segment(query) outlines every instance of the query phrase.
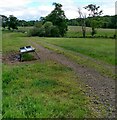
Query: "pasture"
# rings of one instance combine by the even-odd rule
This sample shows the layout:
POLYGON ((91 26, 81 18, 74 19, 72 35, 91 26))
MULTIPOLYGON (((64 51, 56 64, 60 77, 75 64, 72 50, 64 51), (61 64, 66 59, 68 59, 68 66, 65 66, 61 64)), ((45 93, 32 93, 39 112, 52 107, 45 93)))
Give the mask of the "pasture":
POLYGON ((34 38, 34 42, 35 41, 40 44, 49 49, 53 50, 59 54, 63 54, 68 57, 72 60, 77 62, 77 63, 88 67, 97 71, 101 74, 106 76, 111 77, 115 79, 116 78, 114 66, 117 64, 115 60, 115 40, 113 39, 100 39, 94 38, 96 39, 86 38, 87 39, 81 38, 41 38, 41 41, 39 38, 38 40, 34 38))
MULTIPOLYGON (((97 34, 96 32, 95 37, 100 38, 113 38, 115 34, 115 29, 109 29, 97 28, 96 30, 97 34)), ((82 30, 81 26, 68 26, 68 30, 65 36, 68 37, 72 38, 73 37, 77 37, 75 38, 79 37, 82 37, 82 30)), ((91 37, 91 28, 90 27, 86 27, 86 37, 91 37)))
MULTIPOLYGON (((68 30, 66 34, 65 33, 65 37, 72 38, 77 38, 82 37, 82 30, 81 26, 68 26, 68 30)), ((97 28, 96 31, 95 37, 100 38, 113 38, 115 34, 115 29, 111 29, 97 28)), ((29 32, 30 29, 34 27, 19 27, 19 30, 17 31, 24 32, 29 32)), ((91 37, 91 28, 90 27, 86 27, 86 35, 87 39, 89 37, 91 37)))
MULTIPOLYGON (((98 101, 98 97, 95 93, 89 96, 87 92, 91 86, 87 87, 88 85, 83 83, 80 76, 76 75, 73 69, 58 62, 54 59, 46 59, 46 61, 40 61, 44 59, 28 61, 21 62, 17 61, 10 61, 9 57, 12 53, 17 54, 20 47, 22 46, 31 45, 35 47, 40 45, 49 50, 55 51, 57 55, 59 54, 67 57, 78 64, 85 66, 92 69, 95 69, 102 74, 111 78, 115 77, 113 72, 113 68, 115 64, 115 50, 114 39, 91 39, 85 38, 87 39, 79 38, 48 38, 30 37, 26 37, 26 34, 18 32, 9 32, 3 31, 3 63, 2 61, 3 69, 3 76, 2 74, 3 80, 3 118, 96 118, 100 118, 104 117, 108 115, 107 106, 104 106, 104 104, 98 101), (32 44, 33 42, 37 45, 32 44), (109 70, 106 68, 109 67, 109 70), (93 64, 92 59, 94 62, 93 64)), ((37 48, 36 50, 40 56, 41 49, 37 48)), ((110 115, 112 111, 109 111, 110 115)))
POLYGON ((115 65, 115 40, 113 39, 103 39, 91 38, 93 39, 85 38, 87 39, 81 38, 46 38, 41 41, 49 42, 48 43, 56 45, 68 50, 69 50, 83 54, 87 56, 89 56, 98 60, 100 60, 106 63, 108 63, 114 65, 115 65))

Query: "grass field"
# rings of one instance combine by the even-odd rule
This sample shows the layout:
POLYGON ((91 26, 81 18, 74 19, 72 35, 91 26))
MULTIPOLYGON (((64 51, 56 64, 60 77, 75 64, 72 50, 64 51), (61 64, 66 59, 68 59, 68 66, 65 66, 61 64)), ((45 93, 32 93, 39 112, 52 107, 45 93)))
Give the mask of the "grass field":
MULTIPOLYGON (((116 64, 115 57, 115 39, 100 38, 96 39, 95 38, 89 39, 88 38, 84 39, 81 38, 77 39, 78 38, 69 39, 65 38, 61 39, 57 38, 58 39, 54 38, 46 38, 48 39, 44 39, 44 41, 57 45, 66 49, 71 50, 77 52, 79 52, 85 55, 87 55, 94 58, 101 60, 110 64, 114 65, 116 64)), ((68 26, 68 31, 66 35, 66 37, 75 37, 82 36, 82 32, 80 31, 82 31, 81 26, 68 26)), ((115 30, 113 29, 106 29, 98 28, 97 30, 97 34, 94 36, 100 36, 105 37, 105 36, 109 37, 113 37, 115 33, 115 30)), ((19 30, 23 30, 27 32, 28 32, 29 29, 31 29, 31 27, 26 27, 24 28, 20 27, 19 30)), ((87 27, 87 36, 88 36, 92 35, 90 34, 91 32, 91 28, 87 27)))
MULTIPOLYGON (((115 29, 106 29, 98 28, 96 29, 97 33, 96 32, 95 37, 99 37, 108 38, 113 37, 115 34, 115 29)), ((69 26, 68 29, 67 34, 64 36, 69 37, 77 37, 75 38, 79 37, 82 37, 82 30, 81 26, 69 26)), ((87 37, 91 37, 91 28, 87 27, 86 30, 86 35, 87 37)))
POLYGON ((82 38, 47 38, 45 39, 44 40, 44 41, 55 45, 59 46, 68 50, 70 50, 76 52, 92 57, 110 64, 115 65, 115 40, 111 39, 99 39, 95 38, 91 39, 87 38, 86 39, 82 38))
MULTIPOLYGON (((76 76, 74 72, 69 68, 53 61, 48 60, 47 62, 43 63, 37 61, 27 62, 12 64, 7 63, 3 61, 3 117, 6 118, 81 118, 90 117, 88 118, 103 116, 105 115, 105 107, 101 104, 96 105, 96 104, 90 102, 90 98, 83 93, 87 88, 83 87, 79 81, 80 78, 76 76), (97 112, 96 110, 97 109, 101 112, 97 112)), ((29 45, 28 41, 29 39, 38 42, 42 41, 59 46, 65 49, 65 50, 69 50, 74 52, 78 52, 82 54, 102 61, 107 64, 114 65, 114 40, 110 39, 106 40, 107 39, 90 39, 82 40, 84 39, 60 38, 49 38, 29 37, 25 37, 25 34, 21 33, 13 32, 3 32, 3 56, 6 56, 13 52, 17 52, 21 46, 29 45), (90 51, 89 53, 86 51, 90 51)))
MULTIPOLYGON (((97 34, 96 32, 95 37, 102 38, 113 38, 115 34, 115 29, 110 29, 96 28, 97 34)), ((65 36, 66 37, 73 38, 71 37, 76 38, 82 37, 82 30, 81 26, 68 26, 68 30, 65 36)), ((26 32, 27 32, 33 27, 19 27, 19 31, 26 32)), ((91 28, 90 27, 86 27, 86 37, 91 37, 91 28)))
POLYGON ((106 76, 110 77, 114 79, 117 77, 115 73, 115 69, 114 65, 117 65, 116 61, 115 60, 115 40, 111 39, 94 39, 72 38, 32 38, 32 40, 33 40, 39 44, 43 45, 45 47, 58 53, 58 54, 62 54, 68 57, 72 60, 84 66, 88 67, 92 69, 94 69, 104 76, 106 76))
POLYGON ((84 117, 92 115, 92 114, 88 107, 89 102, 87 98, 83 94, 82 90, 79 86, 77 81, 76 83, 75 80, 74 73, 69 69, 58 64, 55 64, 51 62, 46 62, 48 63, 43 64, 36 62, 32 64, 18 65, 12 66, 4 65, 3 68, 3 117, 6 118, 50 118, 57 117, 55 118, 62 117, 84 117))

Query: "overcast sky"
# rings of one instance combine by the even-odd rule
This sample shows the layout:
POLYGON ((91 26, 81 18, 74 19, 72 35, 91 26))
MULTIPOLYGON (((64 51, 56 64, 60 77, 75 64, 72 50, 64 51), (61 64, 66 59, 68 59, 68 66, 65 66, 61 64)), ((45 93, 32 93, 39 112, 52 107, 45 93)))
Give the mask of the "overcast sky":
POLYGON ((83 7, 88 5, 89 4, 95 4, 101 7, 99 8, 103 10, 103 15, 115 15, 115 4, 116 0, 0 0, 0 14, 5 15, 7 16, 12 15, 16 16, 18 19, 31 20, 39 20, 40 17, 44 17, 50 13, 54 8, 55 7, 51 4, 54 2, 55 2, 59 3, 63 5, 63 9, 65 12, 65 14, 68 19, 77 18, 79 16, 77 11, 79 7, 80 8, 84 11, 84 13, 88 14, 83 8, 83 7))

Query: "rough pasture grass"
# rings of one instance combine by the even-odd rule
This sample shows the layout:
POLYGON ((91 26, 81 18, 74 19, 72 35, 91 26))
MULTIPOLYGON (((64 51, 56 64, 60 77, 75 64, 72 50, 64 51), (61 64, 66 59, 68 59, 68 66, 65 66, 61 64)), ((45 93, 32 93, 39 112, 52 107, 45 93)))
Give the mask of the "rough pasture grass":
POLYGON ((27 32, 34 27, 31 27, 33 26, 29 27, 18 27, 18 31, 19 30, 23 32, 27 32))
POLYGON ((9 32, 5 32, 7 31, 3 32, 3 39, 2 43, 4 43, 2 45, 3 55, 10 52, 11 50, 11 52, 14 51, 18 51, 20 47, 27 45, 27 44, 28 43, 21 38, 25 35, 21 33, 9 32))
POLYGON ((114 80, 117 76, 115 74, 115 69, 114 65, 109 64, 103 61, 98 60, 88 56, 81 54, 81 53, 66 49, 65 48, 54 45, 51 43, 50 42, 48 43, 47 39, 37 38, 33 38, 31 39, 36 41, 34 42, 38 42, 36 43, 40 44, 46 48, 54 51, 58 53, 58 54, 62 54, 66 56, 72 60, 83 66, 84 66, 88 67, 97 71, 102 75, 108 77, 106 76, 113 78, 114 80))
MULTIPOLYGON (((89 98, 85 96, 84 91, 85 88, 81 87, 79 82, 78 81, 79 78, 77 78, 72 70, 66 67, 52 61, 49 61, 45 63, 40 63, 39 61, 35 61, 32 63, 21 63, 12 65, 3 63, 3 76, 2 74, 3 82, 3 118, 57 118, 62 118, 67 117, 71 118, 96 117, 100 116, 105 114, 103 106, 98 105, 99 109, 102 112, 100 113, 94 110, 96 104, 90 103, 89 98)), ((28 39, 32 39, 23 37, 23 34, 15 33, 3 33, 3 55, 8 55, 11 51, 15 51, 19 50, 19 47, 24 46, 28 44, 28 39)))
POLYGON ((114 65, 115 65, 115 40, 113 39, 100 39, 94 38, 96 39, 85 38, 87 39, 81 38, 45 38, 47 39, 42 39, 45 41, 51 44, 52 44, 65 48, 65 49, 81 53, 82 54, 86 55, 91 57, 102 61, 106 63, 108 63, 114 65))
MULTIPOLYGON (((82 37, 82 30, 81 26, 68 26, 68 30, 65 36, 68 37, 82 37)), ((106 38, 110 37, 113 37, 115 34, 115 29, 108 29, 98 28, 96 29, 97 33, 94 35, 97 37, 108 37, 106 38)), ((86 36, 90 36, 91 38, 91 29, 92 28, 88 27, 86 29, 86 36)))
MULTIPOLYGON (((75 38, 79 37, 82 37, 82 30, 81 26, 68 26, 68 30, 65 36, 66 37, 71 37, 69 38, 74 37, 72 38, 77 37, 75 38)), ((113 37, 115 34, 115 29, 108 29, 98 28, 96 29, 97 33, 97 34, 94 35, 97 37, 108 37, 106 38, 110 37, 113 37)), ((30 31, 29 30, 33 28, 34 27, 19 27, 19 29, 18 27, 19 31, 26 32, 30 31)), ((86 29, 86 35, 87 37, 91 37, 91 29, 92 28, 88 27, 86 29)))
POLYGON ((88 99, 84 96, 81 89, 78 84, 78 82, 75 82, 76 77, 73 77, 73 72, 69 69, 58 64, 55 64, 51 62, 47 62, 49 63, 42 64, 38 63, 21 65, 12 66, 4 65, 3 68, 3 117, 6 118, 18 118, 16 117, 26 118, 35 117, 44 118, 57 117, 55 118, 62 117, 84 117, 88 116, 92 114, 90 110, 89 110, 87 106, 89 103, 88 99))

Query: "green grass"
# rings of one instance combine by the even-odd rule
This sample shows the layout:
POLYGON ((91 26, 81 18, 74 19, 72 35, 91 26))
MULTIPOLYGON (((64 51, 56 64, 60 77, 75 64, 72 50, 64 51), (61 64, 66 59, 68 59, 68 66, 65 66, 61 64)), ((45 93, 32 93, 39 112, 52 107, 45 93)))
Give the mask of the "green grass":
POLYGON ((80 53, 84 55, 89 56, 98 60, 100 60, 106 63, 108 63, 114 65, 115 65, 115 40, 111 39, 100 39, 94 38, 96 39, 85 38, 87 39, 81 38, 46 38, 41 41, 49 42, 48 43, 56 45, 66 49, 69 50, 80 53))
MULTIPOLYGON (((82 30, 81 26, 68 26, 68 30, 65 36, 68 37, 74 37, 72 38, 77 37, 75 38, 79 37, 82 37, 82 30)), ((115 34, 115 29, 108 29, 98 28, 96 29, 97 33, 96 32, 95 37, 101 37, 110 38, 111 37, 112 38, 115 34)), ((87 37, 91 37, 91 28, 87 27, 86 28, 86 35, 87 37)))
POLYGON ((11 52, 15 51, 19 51, 19 48, 23 46, 27 45, 26 41, 25 41, 21 38, 25 35, 22 33, 8 32, 4 31, 6 32, 3 32, 3 39, 2 44, 3 42, 2 46, 3 54, 9 53, 11 50, 11 52))
POLYGON ((43 46, 48 49, 52 50, 59 54, 62 54, 69 58, 73 61, 74 61, 79 64, 83 66, 85 66, 89 68, 93 69, 100 73, 102 75, 106 77, 110 77, 114 79, 116 79, 115 69, 114 65, 112 65, 103 61, 97 59, 91 58, 93 57, 87 56, 82 54, 71 50, 65 49, 65 48, 54 45, 51 43, 49 42, 48 44, 48 40, 46 38, 44 39, 40 38, 42 39, 38 38, 32 38, 32 40, 33 40, 37 43, 43 46))
POLYGON ((42 64, 38 63, 22 65, 10 66, 4 65, 3 68, 3 117, 6 118, 25 117, 23 118, 34 117, 46 118, 51 117, 85 117, 91 114, 89 109, 88 111, 88 109, 87 105, 89 101, 88 100, 83 94, 80 87, 79 88, 78 82, 75 82, 76 77, 73 77, 73 72, 69 69, 58 64, 54 64, 51 62, 47 62, 49 63, 42 64))
POLYGON ((23 53, 22 56, 22 61, 27 61, 36 60, 36 59, 33 54, 29 53, 23 53))
POLYGON ((30 32, 28 31, 34 27, 32 26, 30 27, 18 27, 18 30, 24 32, 30 32))
MULTIPOLYGON (((97 106, 93 103, 89 102, 91 98, 89 98, 84 94, 85 88, 86 87, 81 86, 79 79, 70 68, 68 68, 52 61, 48 61, 44 63, 40 63, 39 61, 34 61, 32 62, 12 64, 3 63, 3 73, 2 78, 3 78, 2 82, 3 86, 3 118, 66 118, 76 118, 93 117, 104 116, 105 114, 105 108, 100 104, 97 106), (101 112, 97 112, 96 109, 98 108, 101 112)), ((13 51, 17 52, 19 49, 19 47, 24 46, 28 44, 28 40, 33 38, 24 37, 24 35, 25 34, 13 32, 15 33, 5 33, 4 31, 3 36, 3 55, 5 55, 9 54, 13 51)))
MULTIPOLYGON (((65 36, 65 37, 76 38, 82 37, 82 30, 81 26, 68 26, 68 30, 65 36)), ((96 28, 97 34, 96 32, 95 37, 104 38, 113 38, 115 34, 115 29, 110 29, 96 28)), ((29 30, 33 28, 32 26, 30 27, 18 27, 18 31, 25 32, 29 32, 29 30)), ((90 27, 86 27, 86 35, 87 37, 91 37, 91 28, 90 27)), ((26 33, 25 34, 26 36, 26 33)))

